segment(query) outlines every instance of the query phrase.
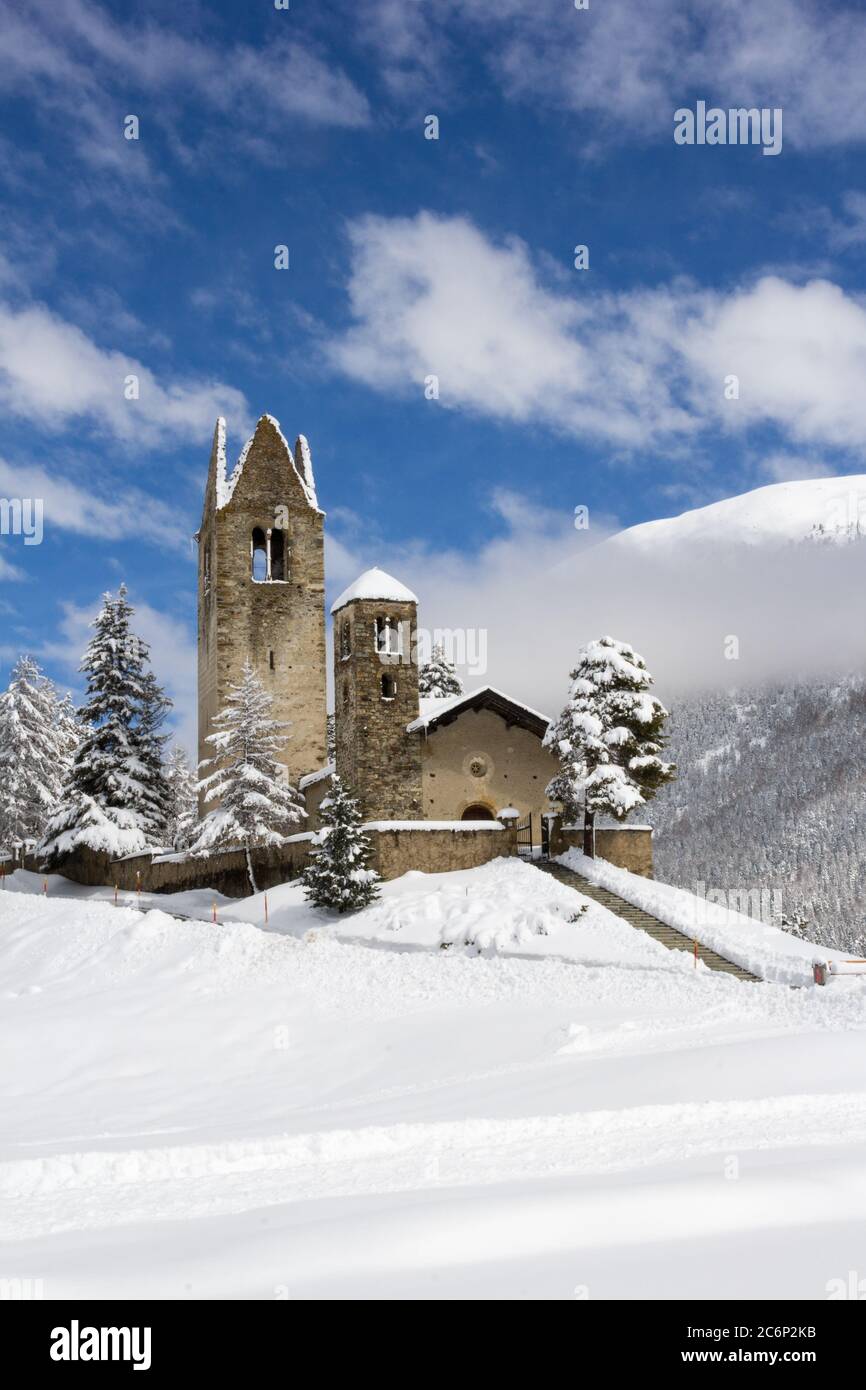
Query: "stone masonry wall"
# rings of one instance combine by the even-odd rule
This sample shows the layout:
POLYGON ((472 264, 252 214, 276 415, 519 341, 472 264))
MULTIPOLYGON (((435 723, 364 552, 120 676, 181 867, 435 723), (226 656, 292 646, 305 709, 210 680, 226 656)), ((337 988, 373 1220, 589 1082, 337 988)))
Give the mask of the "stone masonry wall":
POLYGON ((415 624, 415 604, 355 599, 336 614, 334 650, 337 773, 359 798, 365 818, 372 820, 408 820, 422 818, 420 741, 406 732, 407 725, 418 716, 418 669, 411 656, 415 624), (395 627, 402 624, 403 654, 387 656, 376 650, 375 624, 378 617, 390 618, 395 627), (382 676, 394 677, 397 692, 390 698, 383 698, 382 676), (351 625, 350 652, 343 651, 343 625, 348 621, 351 625))
MULTIPOLYGON (((61 865, 62 875, 74 882, 90 886, 118 887, 122 892, 173 893, 206 888, 238 899, 250 895, 245 853, 240 849, 196 857, 140 855, 113 861, 109 856, 81 850, 61 865)), ((414 869, 432 873, 476 867, 495 858, 517 854, 516 833, 512 827, 485 826, 484 830, 446 829, 425 829, 421 823, 418 828, 369 830, 372 846, 371 864, 386 882, 414 869)), ((255 877, 261 892, 299 876, 309 856, 311 836, 305 832, 280 849, 254 850, 252 856, 255 877)))
POLYGON ((282 437, 267 416, 259 422, 231 502, 217 511, 213 486, 209 483, 199 545, 199 758, 212 756, 212 750, 204 741, 214 717, 225 705, 230 685, 238 681, 245 661, 250 659, 265 688, 274 697, 273 718, 289 723, 288 739, 281 757, 295 786, 300 777, 326 763, 326 669, 324 601, 323 514, 309 505, 282 437), (253 528, 274 528, 276 520, 285 520, 286 578, 282 581, 255 581, 252 577, 250 550, 253 528))

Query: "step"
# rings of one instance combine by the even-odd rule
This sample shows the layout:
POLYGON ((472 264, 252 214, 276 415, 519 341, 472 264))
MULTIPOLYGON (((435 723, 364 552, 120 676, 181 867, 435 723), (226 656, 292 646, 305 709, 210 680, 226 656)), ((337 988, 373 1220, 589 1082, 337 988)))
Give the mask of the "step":
MULTIPOLYGON (((686 951, 693 955, 695 948, 694 941, 677 929, 661 921, 643 909, 632 904, 610 890, 593 884, 576 871, 551 861, 542 861, 535 866, 611 911, 632 926, 644 931, 669 949, 686 951)), ((698 942, 697 955, 709 968, 749 982, 760 982, 759 977, 698 942)))

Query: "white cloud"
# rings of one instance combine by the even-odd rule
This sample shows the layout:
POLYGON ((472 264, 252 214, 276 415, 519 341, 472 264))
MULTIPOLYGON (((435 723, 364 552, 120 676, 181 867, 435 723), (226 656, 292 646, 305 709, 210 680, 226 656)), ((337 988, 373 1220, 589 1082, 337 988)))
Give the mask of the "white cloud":
POLYGON ((59 7, 51 0, 32 0, 0 10, 0 57, 7 91, 20 91, 57 126, 61 111, 69 118, 61 122, 82 156, 92 165, 123 177, 155 178, 144 149, 122 139, 119 122, 127 111, 138 112, 133 92, 155 125, 167 119, 171 106, 192 100, 200 111, 221 119, 221 138, 216 147, 224 151, 226 141, 245 139, 250 153, 269 136, 280 133, 286 116, 317 124, 356 127, 369 122, 367 98, 340 68, 327 63, 311 45, 303 45, 292 36, 290 17, 271 11, 272 33, 258 49, 244 44, 224 45, 211 38, 182 33, 132 11, 125 23, 104 7, 81 0, 67 0, 59 7))
POLYGON ((762 461, 761 470, 765 478, 770 482, 781 482, 833 476, 834 470, 826 463, 818 459, 780 452, 769 456, 762 461))
POLYGON ((398 0, 370 0, 361 10, 365 38, 377 43, 381 65, 392 86, 410 89, 412 74, 451 83, 467 43, 480 46, 506 97, 593 115, 615 142, 672 139, 673 113, 692 93, 720 106, 783 106, 785 141, 807 149, 866 140, 866 108, 862 100, 862 74, 866 61, 866 13, 855 5, 828 6, 817 0, 761 0, 760 4, 719 4, 717 0, 622 0, 577 12, 568 0, 497 0, 442 0, 434 7, 414 6, 411 26, 397 21, 398 0))
MULTIPOLYGON (((569 503, 560 512, 542 509, 512 493, 493 498, 496 534, 476 553, 436 552, 415 539, 380 541, 374 537, 342 546, 339 579, 329 571, 329 589, 376 563, 410 586, 419 596, 419 622, 425 629, 484 629, 489 660, 487 673, 467 679, 470 687, 491 683, 549 714, 561 708, 577 650, 586 641, 607 632, 632 643, 645 656, 665 699, 690 688, 725 688, 861 670, 866 650, 861 609, 866 577, 866 541, 845 546, 808 543, 795 548, 781 541, 756 545, 733 538, 720 523, 717 537, 698 527, 689 537, 676 529, 660 537, 610 536, 611 520, 590 515, 590 531, 575 531, 569 503), (739 638, 739 660, 725 659, 725 638, 739 638)), ((803 535, 829 521, 825 492, 815 491, 815 517, 803 520, 803 535)), ((857 500, 866 516, 866 497, 857 500)))
POLYGON ((133 441, 147 447, 206 437, 212 432, 215 418, 221 414, 249 423, 248 407, 242 392, 221 382, 194 380, 161 381, 141 361, 115 350, 101 348, 76 326, 38 304, 18 309, 0 304, 0 403, 10 412, 48 429, 61 429, 74 420, 84 420, 124 441, 133 441), (125 399, 125 381, 130 376, 138 377, 138 400, 125 399))
POLYGON ((99 494, 105 489, 95 484, 90 489, 56 476, 37 466, 12 464, 0 457, 0 496, 39 499, 43 502, 45 533, 55 529, 94 536, 113 541, 128 536, 176 549, 189 543, 189 528, 185 526, 176 506, 165 503, 137 489, 118 487, 109 501, 99 494))
POLYGON ((439 401, 429 406, 470 410, 501 421, 537 422, 574 435, 637 448, 689 441, 705 428, 735 431, 769 423, 798 442, 853 449, 866 444, 866 304, 826 280, 796 285, 772 275, 728 293, 700 291, 686 282, 617 294, 547 288, 525 245, 516 239, 495 243, 467 219, 422 212, 412 218, 363 217, 349 228, 353 255, 348 290, 353 323, 329 343, 330 360, 338 369, 380 391, 414 391, 422 401, 427 377, 439 377, 439 401), (739 377, 739 400, 726 400, 724 383, 731 374, 739 377))
MULTIPOLYGON (((24 577, 24 573, 9 561, 0 552, 0 581, 21 581, 24 577)), ((0 605, 0 614, 5 610, 0 605)))

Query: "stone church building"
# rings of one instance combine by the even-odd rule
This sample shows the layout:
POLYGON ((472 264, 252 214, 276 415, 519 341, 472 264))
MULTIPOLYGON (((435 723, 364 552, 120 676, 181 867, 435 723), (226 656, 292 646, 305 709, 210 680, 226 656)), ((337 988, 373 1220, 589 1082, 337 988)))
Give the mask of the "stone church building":
POLYGON ((539 839, 541 814, 551 809, 544 790, 555 770, 555 759, 541 746, 548 718, 489 685, 448 699, 420 699, 414 652, 419 600, 397 579, 377 568, 366 571, 332 604, 335 762, 328 757, 324 543, 324 515, 318 504, 309 446, 301 435, 292 450, 273 417, 263 416, 230 475, 227 470, 224 420, 217 421, 198 541, 198 729, 200 759, 212 755, 205 738, 248 659, 273 699, 273 717, 291 725, 282 755, 289 779, 303 791, 312 830, 334 769, 360 798, 367 821, 492 820, 505 808, 533 818, 533 838, 539 839))

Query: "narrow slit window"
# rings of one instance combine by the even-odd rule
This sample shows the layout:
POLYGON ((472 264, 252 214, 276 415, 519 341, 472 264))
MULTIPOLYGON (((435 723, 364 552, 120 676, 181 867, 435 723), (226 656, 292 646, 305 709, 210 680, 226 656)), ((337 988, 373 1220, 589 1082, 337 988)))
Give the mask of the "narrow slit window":
POLYGON ((267 543, 264 531, 257 527, 252 531, 251 548, 251 569, 252 579, 257 582, 265 582, 268 577, 267 552, 267 543))
POLYGON ((397 693, 397 683, 394 677, 386 674, 382 676, 381 681, 382 698, 386 700, 391 700, 395 698, 397 693))

